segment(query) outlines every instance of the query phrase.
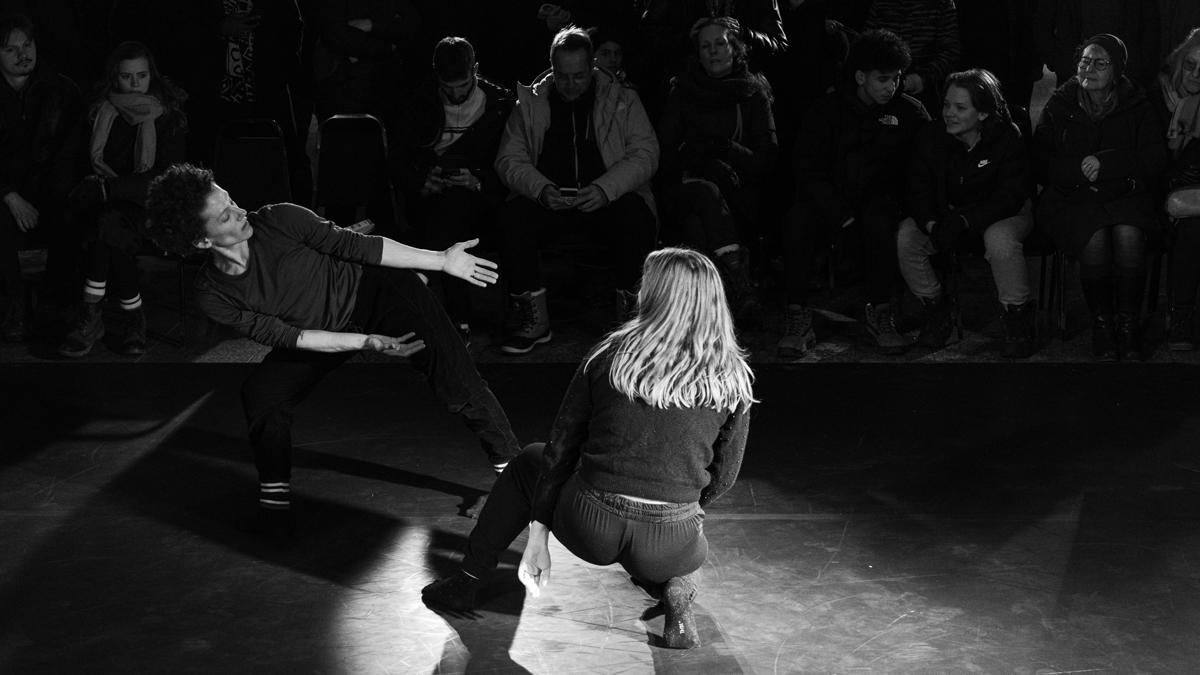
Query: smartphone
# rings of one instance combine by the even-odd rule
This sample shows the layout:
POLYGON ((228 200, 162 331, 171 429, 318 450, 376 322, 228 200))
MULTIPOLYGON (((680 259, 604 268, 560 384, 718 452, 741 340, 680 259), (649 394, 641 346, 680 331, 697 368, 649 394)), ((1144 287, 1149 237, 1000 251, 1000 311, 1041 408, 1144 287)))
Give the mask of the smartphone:
POLYGON ((375 229, 375 223, 370 219, 365 219, 347 227, 346 229, 364 235, 368 234, 375 229))
POLYGON ((561 197, 569 203, 573 203, 576 199, 579 192, 579 188, 571 188, 563 187, 558 190, 561 197))

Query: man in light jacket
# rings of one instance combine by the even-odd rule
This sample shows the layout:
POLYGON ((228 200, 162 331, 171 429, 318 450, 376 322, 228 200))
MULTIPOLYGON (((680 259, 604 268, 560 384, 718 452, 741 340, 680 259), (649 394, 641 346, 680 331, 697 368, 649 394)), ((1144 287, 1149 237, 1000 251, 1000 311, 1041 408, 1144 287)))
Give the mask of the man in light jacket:
POLYGON ((503 341, 502 352, 520 355, 551 339, 547 302, 538 267, 538 249, 556 241, 585 239, 609 245, 613 252, 616 271, 618 317, 623 320, 634 312, 642 261, 655 244, 656 216, 649 182, 658 165, 659 148, 655 133, 636 92, 618 82, 611 73, 595 67, 591 40, 583 30, 568 26, 557 34, 551 44, 551 68, 540 75, 531 86, 518 86, 518 100, 505 128, 495 167, 510 195, 497 220, 503 240, 502 263, 521 325, 503 341))

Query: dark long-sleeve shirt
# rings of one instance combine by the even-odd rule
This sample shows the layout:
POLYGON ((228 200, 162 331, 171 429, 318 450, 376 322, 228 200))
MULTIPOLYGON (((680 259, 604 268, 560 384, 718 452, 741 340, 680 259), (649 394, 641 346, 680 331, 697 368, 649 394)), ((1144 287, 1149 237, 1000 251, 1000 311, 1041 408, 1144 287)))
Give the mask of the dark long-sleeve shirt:
POLYGON ((705 408, 656 408, 640 400, 631 400, 609 384, 609 359, 600 356, 588 369, 586 361, 578 368, 557 415, 545 450, 532 510, 532 518, 549 526, 561 487, 578 468, 581 481, 598 490, 664 502, 710 504, 733 486, 740 469, 749 427, 749 407, 734 411, 705 408))
POLYGON ((246 271, 239 275, 223 274, 210 260, 203 265, 196 279, 195 288, 198 304, 209 317, 258 342, 274 347, 294 348, 302 330, 340 331, 345 327, 354 309, 355 296, 362 273, 361 264, 379 264, 382 259, 383 241, 381 237, 365 236, 335 226, 309 210, 293 204, 275 204, 248 215, 254 233, 249 240, 250 256, 246 271))

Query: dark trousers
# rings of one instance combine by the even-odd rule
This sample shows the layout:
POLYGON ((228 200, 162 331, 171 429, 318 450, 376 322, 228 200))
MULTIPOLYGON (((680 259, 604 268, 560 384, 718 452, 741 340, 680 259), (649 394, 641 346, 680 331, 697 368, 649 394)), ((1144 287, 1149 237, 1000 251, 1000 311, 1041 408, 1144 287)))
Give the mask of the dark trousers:
MULTIPOLYGON (((898 270, 896 237, 901 215, 898 205, 888 196, 876 196, 862 204, 855 215, 855 223, 846 229, 861 234, 863 243, 863 261, 869 286, 868 301, 873 304, 890 303, 898 270)), ((789 303, 807 304, 813 275, 813 259, 817 244, 829 237, 844 237, 840 223, 832 223, 809 202, 799 199, 783 220, 782 235, 786 287, 789 303)))
POLYGON ((1194 305, 1200 280, 1200 217, 1181 218, 1177 222, 1177 238, 1174 246, 1171 264, 1172 302, 1182 305, 1194 305))
MULTIPOLYGON (((451 187, 442 193, 423 201, 416 215, 418 222, 418 245, 424 248, 441 251, 457 243, 479 237, 483 243, 488 241, 495 208, 488 196, 460 187, 451 187)), ((470 284, 464 280, 441 274, 445 309, 453 324, 471 323, 470 284)))
MULTIPOLYGON (((700 568, 707 556, 708 546, 702 527, 704 515, 698 504, 644 504, 590 488, 575 473, 563 486, 554 512, 551 532, 572 554, 589 563, 597 565, 619 564, 634 578, 647 584, 661 584, 674 577, 686 575, 700 568)), ((522 533, 530 521, 534 491, 540 471, 544 443, 534 443, 525 447, 515 460, 511 462, 494 485, 477 524, 469 536, 462 570, 478 578, 496 567, 499 555, 522 533)))
POLYGON ((716 184, 709 181, 693 181, 671 186, 663 192, 664 210, 679 228, 679 237, 684 244, 699 251, 710 253, 718 249, 741 243, 738 228, 732 213, 716 184))
POLYGON ((522 197, 511 199, 502 206, 498 218, 498 225, 503 242, 501 273, 506 274, 510 293, 519 294, 542 287, 537 250, 548 245, 577 238, 610 246, 613 251, 617 287, 632 292, 640 279, 644 258, 654 247, 656 232, 655 216, 643 198, 635 193, 628 193, 602 209, 589 213, 573 210, 552 211, 529 199, 522 197))
POLYGON ((21 299, 26 291, 22 275, 19 252, 31 240, 39 242, 32 247, 46 246, 47 250, 45 274, 46 293, 60 302, 77 301, 80 291, 78 272, 81 261, 81 249, 76 238, 68 236, 63 218, 62 199, 30 199, 23 195, 39 212, 39 223, 35 229, 22 234, 7 204, 0 203, 0 292, 5 300, 21 299))
MULTIPOLYGON (((398 336, 414 331, 414 340, 424 340, 425 347, 409 358, 414 368, 424 373, 430 386, 452 413, 460 414, 478 439, 492 464, 503 464, 520 451, 504 411, 478 372, 464 344, 430 291, 411 270, 366 267, 356 294, 356 305, 351 317, 351 326, 365 333, 398 336)), ((350 358, 354 352, 327 353, 275 348, 264 359, 242 386, 242 401, 261 483, 289 482, 291 466, 291 428, 295 410, 330 371, 350 358)))

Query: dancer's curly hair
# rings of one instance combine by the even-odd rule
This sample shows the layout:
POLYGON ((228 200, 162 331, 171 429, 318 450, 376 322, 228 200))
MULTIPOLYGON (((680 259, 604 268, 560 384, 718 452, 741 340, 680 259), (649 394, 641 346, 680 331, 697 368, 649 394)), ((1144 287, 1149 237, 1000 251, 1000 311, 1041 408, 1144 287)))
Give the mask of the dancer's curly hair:
POLYGON ((198 252, 194 244, 206 237, 205 221, 201 214, 214 187, 213 176, 211 170, 184 163, 174 165, 152 181, 148 188, 147 211, 147 223, 150 235, 157 246, 169 253, 184 256, 198 252))

